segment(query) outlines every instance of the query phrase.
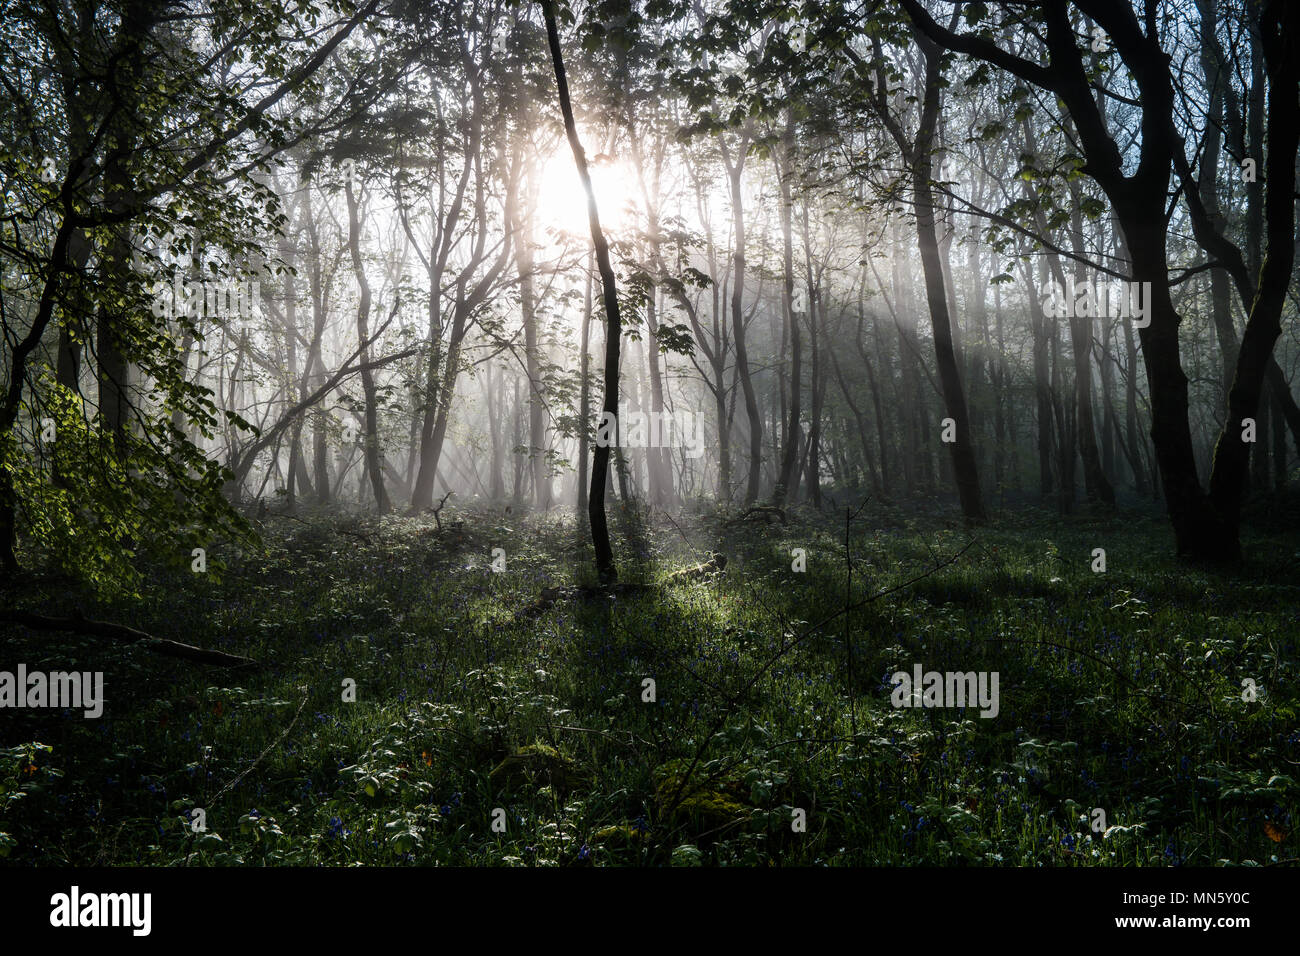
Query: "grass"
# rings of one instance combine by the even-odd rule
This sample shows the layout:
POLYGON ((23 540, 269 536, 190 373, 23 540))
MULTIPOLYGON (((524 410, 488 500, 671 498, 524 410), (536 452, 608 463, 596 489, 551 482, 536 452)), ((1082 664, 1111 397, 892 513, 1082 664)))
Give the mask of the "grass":
POLYGON ((843 517, 795 514, 790 525, 730 524, 711 514, 659 524, 625 513, 617 546, 622 581, 641 585, 610 597, 568 592, 526 614, 544 588, 592 584, 582 531, 572 519, 471 514, 440 532, 424 520, 320 515, 268 521, 261 552, 222 554, 226 570, 200 575, 157 569, 143 598, 102 607, 71 591, 43 604, 139 626, 155 634, 255 657, 264 667, 239 673, 184 664, 95 639, 7 632, 2 666, 105 671, 106 704, 98 721, 47 711, 7 711, 0 743, 0 854, 20 865, 638 865, 1259 865, 1295 861, 1300 732, 1297 672, 1300 560, 1294 538, 1257 531, 1247 538, 1252 563, 1231 577, 1174 563, 1165 521, 1139 513, 1065 519, 1034 511, 1001 514, 954 563, 932 571, 973 538, 941 511, 928 516, 870 505, 852 527, 852 598, 846 574, 843 517), (999 672, 1001 712, 992 720, 971 709, 894 709, 889 675, 918 663, 926 670, 999 672), (670 583, 667 576, 715 547, 731 558, 724 576, 670 583), (913 584, 844 614, 843 608, 915 577, 913 584), (807 571, 792 572, 792 548, 806 549, 807 571), (1106 573, 1091 570, 1095 547, 1106 548, 1106 573), (506 550, 506 571, 490 570, 494 547, 506 550), (1256 682, 1256 700, 1243 700, 1245 679, 1256 682))

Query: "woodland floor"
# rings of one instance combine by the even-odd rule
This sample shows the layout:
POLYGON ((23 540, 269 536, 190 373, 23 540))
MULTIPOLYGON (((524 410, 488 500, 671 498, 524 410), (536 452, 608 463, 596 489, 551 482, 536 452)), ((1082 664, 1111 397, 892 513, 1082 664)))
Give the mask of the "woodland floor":
POLYGON ((852 526, 852 584, 846 575, 844 515, 792 511, 788 525, 705 515, 670 521, 620 513, 613 524, 623 590, 603 595, 591 588, 589 550, 575 519, 462 512, 458 522, 300 513, 263 522, 263 550, 227 556, 227 568, 202 575, 157 569, 141 597, 104 606, 66 592, 41 604, 256 658, 260 669, 231 671, 171 660, 97 638, 2 630, 6 658, 33 669, 105 671, 105 712, 98 720, 47 711, 7 711, 0 726, 0 850, 10 864, 384 864, 533 865, 688 864, 1265 865, 1298 857, 1300 802, 1300 536, 1282 533, 1266 508, 1246 537, 1249 565, 1230 575, 1176 564, 1166 519, 1140 511, 1066 517, 1019 508, 970 533, 938 507, 921 512, 869 504, 852 526), (974 710, 892 708, 889 675, 918 663, 927 670, 999 672, 1000 714, 985 720, 974 710), (722 575, 669 578, 716 548, 730 558, 722 575), (914 583, 843 615, 843 607, 918 577, 914 583), (806 549, 806 572, 791 571, 793 548, 806 549), (1106 549, 1106 573, 1090 569, 1095 547, 1106 549), (192 830, 191 809, 203 808, 207 831, 192 830), (505 571, 492 571, 493 548, 505 550, 505 571), (1096 808, 1105 812, 1106 835, 1092 831, 1096 808), (1260 688, 1256 701, 1242 700, 1247 677, 1260 688), (356 681, 355 702, 343 702, 346 680, 356 681))

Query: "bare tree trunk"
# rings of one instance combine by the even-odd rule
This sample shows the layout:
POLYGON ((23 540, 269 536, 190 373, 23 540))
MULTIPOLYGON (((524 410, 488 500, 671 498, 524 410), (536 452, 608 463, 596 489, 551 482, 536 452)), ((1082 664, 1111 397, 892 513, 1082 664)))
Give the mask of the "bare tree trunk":
MULTIPOLYGON (((300 401, 305 400, 310 392, 324 384, 328 378, 324 366, 322 341, 327 320, 326 285, 323 273, 324 263, 315 217, 309 199, 305 206, 308 218, 307 231, 310 253, 307 257, 309 290, 313 313, 313 333, 303 377, 303 387, 300 401)), ((332 501, 331 478, 328 457, 327 412, 319 406, 311 411, 312 452, 314 496, 317 503, 324 505, 332 501)))
POLYGON ((781 198, 779 213, 783 244, 783 290, 782 303, 790 340, 791 350, 789 418, 784 430, 785 441, 778 478, 773 496, 774 503, 779 507, 783 506, 788 496, 792 501, 797 495, 797 467, 801 432, 800 420, 801 414, 802 343, 798 315, 794 312, 793 295, 794 284, 792 227, 793 207, 791 179, 794 174, 794 120, 789 118, 782 139, 780 167, 778 175, 781 198))
POLYGON ((513 230, 517 238, 515 252, 520 294, 520 306, 525 342, 525 368, 529 381, 529 455, 535 505, 540 510, 548 510, 551 504, 551 488, 546 444, 544 407, 541 395, 541 373, 536 296, 534 286, 535 265, 532 232, 535 179, 531 174, 527 176, 527 190, 513 206, 513 230))
MULTIPOLYGON (((605 351, 605 390, 603 414, 617 420, 619 381, 619 354, 621 334, 621 322, 615 277, 606 240, 600 225, 599 214, 584 151, 579 140, 571 104, 552 0, 541 0, 548 41, 556 78, 559 99, 567 137, 587 200, 589 221, 602 288, 607 324, 605 351)), ((617 578, 604 507, 606 482, 611 449, 609 442, 598 442, 594 453, 588 511, 598 574, 602 582, 609 583, 617 578)))
MULTIPOLYGON (((1114 490, 1103 469, 1097 440, 1092 397, 1092 374, 1093 316, 1078 316, 1071 307, 1069 321, 1075 376, 1076 437, 1083 466, 1087 498, 1113 507, 1115 503, 1114 490)), ((1083 218, 1080 210, 1081 194, 1076 183, 1071 183, 1071 190, 1074 202, 1072 207, 1071 228, 1072 240, 1079 255, 1084 254, 1083 218)), ((1076 263, 1075 273, 1076 281, 1083 282, 1089 281, 1080 264, 1076 263)))
POLYGON ((486 366, 484 392, 486 402, 491 452, 488 495, 494 503, 503 500, 505 493, 503 465, 504 460, 502 428, 504 411, 501 385, 494 371, 494 363, 489 362, 486 366))
POLYGON ((350 178, 345 186, 349 231, 348 241, 354 273, 359 289, 359 299, 356 322, 360 346, 361 376, 364 399, 364 420, 365 426, 364 443, 365 463, 379 514, 384 514, 391 510, 391 502, 385 487, 379 445, 376 388, 371 367, 369 321, 372 293, 360 252, 360 219, 357 199, 350 178))
POLYGON ((581 379, 580 388, 579 447, 577 477, 577 505, 579 512, 585 512, 588 506, 588 491, 587 482, 591 428, 590 405, 590 341, 593 312, 593 279, 591 269, 594 263, 586 271, 583 315, 581 337, 581 379))
MULTIPOLYGON (((112 436, 115 452, 119 460, 125 460, 127 453, 127 431, 129 427, 129 404, 130 366, 121 349, 118 328, 122 320, 111 312, 107 305, 101 305, 97 313, 96 347, 99 411, 103 429, 112 436)), ((126 224, 113 227, 112 237, 107 243, 101 269, 107 272, 107 282, 123 282, 130 269, 131 251, 126 224)), ((119 212, 128 206, 129 179, 120 159, 110 160, 106 176, 108 185, 117 198, 108 200, 109 209, 119 212)))
POLYGON ((826 384, 826 376, 821 347, 821 332, 825 315, 821 296, 820 273, 815 272, 812 257, 812 241, 807 201, 802 204, 801 229, 805 258, 808 328, 811 346, 810 390, 811 410, 808 443, 808 465, 806 476, 809 497, 814 507, 820 510, 822 504, 820 477, 822 442, 822 415, 826 384))
POLYGON ((731 303, 732 332, 736 353, 736 371, 743 394, 749 430, 750 459, 744 503, 752 506, 758 498, 761 478, 762 456, 762 420, 758 407, 749 364, 743 310, 743 298, 745 283, 745 226, 742 181, 748 135, 746 130, 733 162, 724 144, 723 155, 729 180, 734 227, 734 270, 731 303))
POLYGON ((940 51, 937 45, 918 34, 926 62, 924 103, 915 143, 912 182, 915 197, 918 241, 935 341, 936 360, 946 410, 955 427, 955 441, 949 445, 957 488, 963 512, 968 521, 981 522, 985 520, 966 399, 957 362, 935 225, 935 210, 932 184, 933 146, 940 110, 940 51))
POLYGON ((818 289, 809 287, 809 327, 812 359, 810 379, 810 388, 812 403, 808 441, 808 465, 806 473, 808 496, 814 507, 820 510, 822 505, 820 475, 822 443, 822 414, 826 379, 822 359, 818 324, 821 316, 821 307, 817 297, 818 289))

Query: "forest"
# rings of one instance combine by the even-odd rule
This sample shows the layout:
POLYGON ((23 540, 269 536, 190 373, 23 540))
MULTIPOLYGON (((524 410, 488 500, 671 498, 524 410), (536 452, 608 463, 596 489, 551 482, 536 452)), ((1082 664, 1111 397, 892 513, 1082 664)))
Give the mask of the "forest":
POLYGON ((303 0, 0 0, 0 859, 6 867, 453 866, 1293 867, 1300 862, 1300 324, 1295 270, 1300 128, 1300 4, 1279 0, 303 0))

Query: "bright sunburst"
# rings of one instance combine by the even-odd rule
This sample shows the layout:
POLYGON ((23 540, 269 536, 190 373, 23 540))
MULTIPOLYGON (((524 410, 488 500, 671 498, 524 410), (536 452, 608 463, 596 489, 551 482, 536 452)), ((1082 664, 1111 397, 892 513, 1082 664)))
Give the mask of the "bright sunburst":
MULTIPOLYGON (((542 229, 556 230, 570 237, 590 237, 586 197, 571 153, 565 142, 543 164, 538 202, 538 212, 542 229)), ((611 239, 620 238, 635 225, 639 196, 635 174, 623 161, 599 154, 589 158, 589 169, 597 201, 601 226, 611 239)))

